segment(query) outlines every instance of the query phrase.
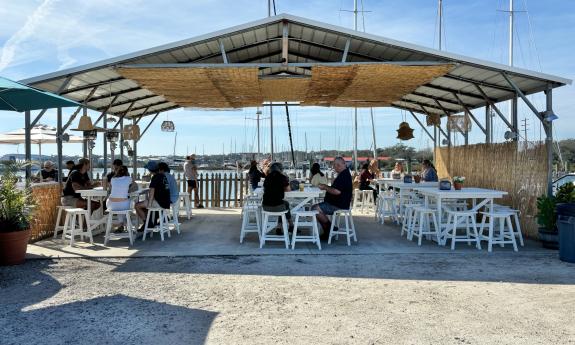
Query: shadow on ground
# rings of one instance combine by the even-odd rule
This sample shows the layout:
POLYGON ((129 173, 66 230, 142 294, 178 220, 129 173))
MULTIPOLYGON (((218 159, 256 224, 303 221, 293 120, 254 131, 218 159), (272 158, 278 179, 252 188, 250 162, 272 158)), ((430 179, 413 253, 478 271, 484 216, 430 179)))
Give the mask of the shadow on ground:
POLYGON ((95 298, 61 305, 29 310, 9 312, 5 317, 10 319, 9 323, 3 326, 2 344, 115 344, 204 344, 211 325, 217 313, 202 310, 186 308, 122 295, 114 295, 95 298))
POLYGON ((117 272, 149 272, 201 274, 287 276, 300 276, 410 280, 508 282, 534 284, 575 284, 575 265, 559 261, 555 254, 543 255, 499 255, 487 256, 480 254, 448 254, 324 255, 291 255, 275 256, 271 255, 251 256, 194 257, 154 258, 133 258, 125 260, 114 269, 117 272))

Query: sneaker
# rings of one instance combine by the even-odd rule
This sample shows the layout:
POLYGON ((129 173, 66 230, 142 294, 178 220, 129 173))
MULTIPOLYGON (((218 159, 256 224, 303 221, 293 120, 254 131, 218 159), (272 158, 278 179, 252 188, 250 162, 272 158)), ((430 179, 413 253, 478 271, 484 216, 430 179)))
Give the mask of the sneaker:
POLYGON ((121 225, 113 231, 116 233, 121 233, 125 231, 124 227, 125 226, 121 225))

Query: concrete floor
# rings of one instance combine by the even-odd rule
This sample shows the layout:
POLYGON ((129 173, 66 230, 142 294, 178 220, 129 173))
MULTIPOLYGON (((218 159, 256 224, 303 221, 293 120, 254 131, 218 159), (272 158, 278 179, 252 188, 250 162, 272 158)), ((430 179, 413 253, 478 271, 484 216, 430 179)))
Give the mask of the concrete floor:
MULTIPOLYGON (((174 233, 162 243, 157 233, 152 240, 143 241, 139 238, 133 247, 129 247, 127 239, 111 240, 107 246, 103 246, 103 235, 96 236, 93 245, 78 241, 74 247, 70 247, 67 241, 48 239, 28 245, 28 258, 89 257, 133 257, 227 255, 260 255, 272 254, 276 255, 297 254, 432 254, 444 253, 465 254, 473 253, 487 256, 486 244, 481 252, 472 247, 460 242, 453 253, 448 247, 439 247, 435 242, 425 241, 420 248, 416 242, 410 242, 400 235, 400 227, 390 223, 383 225, 376 223, 373 216, 354 215, 358 239, 357 243, 347 246, 344 238, 330 245, 322 242, 322 251, 318 250, 316 246, 309 243, 298 243, 295 250, 286 250, 282 243, 278 242, 267 243, 264 248, 260 249, 256 234, 248 234, 243 244, 239 243, 241 220, 239 209, 204 209, 195 211, 191 221, 181 217, 181 235, 174 233)), ((525 246, 520 248, 514 255, 541 253, 550 253, 542 248, 539 243, 527 240, 525 246)), ((511 245, 504 248, 495 247, 493 254, 513 253, 511 245)))

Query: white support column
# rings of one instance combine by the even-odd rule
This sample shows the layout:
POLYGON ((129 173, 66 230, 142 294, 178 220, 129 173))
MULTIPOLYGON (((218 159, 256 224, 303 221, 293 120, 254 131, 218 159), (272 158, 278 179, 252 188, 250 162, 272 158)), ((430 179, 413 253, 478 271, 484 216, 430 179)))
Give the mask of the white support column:
MULTIPOLYGON (((548 175, 547 178, 547 195, 552 197, 553 193, 553 126, 551 121, 545 121, 544 119, 543 124, 546 135, 547 164, 548 175)), ((552 105, 552 89, 549 85, 545 92, 546 98, 546 114, 553 114, 552 105)))

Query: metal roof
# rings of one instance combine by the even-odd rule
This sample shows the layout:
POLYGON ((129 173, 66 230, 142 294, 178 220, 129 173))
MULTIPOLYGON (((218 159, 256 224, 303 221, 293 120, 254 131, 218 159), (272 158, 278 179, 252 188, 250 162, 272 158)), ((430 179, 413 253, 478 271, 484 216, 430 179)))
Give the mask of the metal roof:
POLYGON ((543 91, 548 87, 558 87, 572 83, 569 79, 481 60, 437 50, 286 14, 275 16, 204 35, 73 68, 22 80, 26 84, 62 95, 85 105, 91 109, 119 116, 138 117, 179 108, 178 104, 169 101, 164 96, 143 88, 136 81, 120 76, 117 67, 158 66, 221 66, 225 63, 258 65, 261 77, 276 75, 310 76, 312 64, 327 65, 353 63, 450 63, 456 66, 448 73, 416 88, 391 106, 422 113, 451 114, 503 101, 516 97, 515 91, 506 80, 505 76, 512 80, 526 95, 543 91), (281 62, 285 52, 284 45, 287 45, 287 64, 281 62))

